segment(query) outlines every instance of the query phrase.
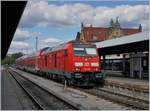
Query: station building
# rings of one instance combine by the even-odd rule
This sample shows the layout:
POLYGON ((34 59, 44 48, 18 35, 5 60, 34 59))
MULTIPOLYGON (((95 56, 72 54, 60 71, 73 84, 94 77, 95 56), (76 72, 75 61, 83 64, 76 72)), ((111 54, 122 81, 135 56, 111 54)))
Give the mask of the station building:
POLYGON ((141 23, 138 28, 135 29, 131 28, 121 28, 118 18, 117 17, 115 23, 112 18, 110 22, 110 26, 108 28, 102 27, 93 27, 92 25, 89 27, 85 27, 83 23, 81 25, 81 32, 78 32, 77 37, 76 35, 76 39, 77 41, 88 42, 98 42, 111 39, 121 37, 127 35, 129 35, 141 32, 142 30, 142 28, 141 23))
MULTIPOLYGON (((141 49, 143 50, 136 50, 121 52, 117 51, 117 53, 105 53, 105 56, 101 56, 102 61, 101 64, 105 72, 110 73, 114 72, 115 75, 116 71, 118 73, 126 75, 124 76, 129 76, 135 78, 140 78, 140 79, 149 77, 148 70, 148 58, 149 52, 146 48, 146 50, 141 49)), ((118 38, 130 37, 131 35, 131 38, 135 38, 134 35, 142 33, 142 28, 141 24, 136 28, 122 28, 119 22, 118 18, 116 18, 115 22, 112 18, 110 21, 110 26, 106 28, 107 27, 93 27, 92 25, 88 27, 84 26, 83 22, 81 25, 81 32, 78 32, 76 37, 76 41, 81 41, 86 43, 88 42, 97 44, 98 43, 106 41, 114 40, 118 38)), ((100 55, 103 55, 103 51, 101 54, 101 50, 99 51, 100 55)), ((127 47, 129 46, 126 46, 126 49, 130 50, 127 47)), ((121 49, 115 48, 116 50, 120 50, 121 49)), ((109 43, 108 41, 109 45, 111 42, 109 43)), ((139 43, 142 44, 144 43, 139 43)), ((119 42, 118 40, 117 42, 119 42)))

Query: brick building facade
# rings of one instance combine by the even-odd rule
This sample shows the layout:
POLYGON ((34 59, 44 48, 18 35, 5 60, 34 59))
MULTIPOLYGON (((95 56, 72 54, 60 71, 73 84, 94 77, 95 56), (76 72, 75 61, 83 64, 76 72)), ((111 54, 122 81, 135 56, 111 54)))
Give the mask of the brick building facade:
POLYGON ((89 27, 85 27, 82 22, 81 27, 81 32, 78 32, 76 38, 77 41, 88 42, 98 42, 110 39, 113 39, 114 38, 123 36, 128 35, 134 34, 142 31, 142 27, 140 24, 139 27, 137 29, 129 28, 123 28, 121 27, 119 22, 118 19, 117 17, 115 23, 112 18, 110 22, 110 26, 108 28, 100 27, 93 27, 92 25, 89 27))

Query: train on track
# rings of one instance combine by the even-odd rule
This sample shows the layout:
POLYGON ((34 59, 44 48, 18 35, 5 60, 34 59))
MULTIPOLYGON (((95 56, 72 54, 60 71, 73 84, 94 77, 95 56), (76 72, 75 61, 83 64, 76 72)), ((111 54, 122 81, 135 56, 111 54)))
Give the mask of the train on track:
POLYGON ((105 74, 101 72, 100 62, 100 58, 97 52, 96 45, 87 43, 81 43, 74 41, 69 41, 69 42, 61 44, 57 46, 52 48, 48 47, 44 48, 37 52, 33 54, 27 55, 21 57, 16 60, 16 67, 20 69, 32 72, 36 72, 34 73, 39 74, 42 76, 45 76, 51 79, 52 79, 64 82, 66 80, 68 85, 84 86, 88 86, 103 85, 104 83, 105 78, 105 74))

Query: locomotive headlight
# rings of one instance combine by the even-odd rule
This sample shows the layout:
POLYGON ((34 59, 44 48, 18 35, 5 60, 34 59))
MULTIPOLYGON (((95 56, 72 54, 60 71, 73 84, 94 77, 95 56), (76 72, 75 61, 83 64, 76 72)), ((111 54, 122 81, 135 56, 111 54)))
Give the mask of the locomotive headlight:
POLYGON ((99 63, 98 62, 95 62, 91 63, 91 66, 99 66, 99 63))
POLYGON ((80 71, 80 68, 76 67, 78 68, 75 68, 76 71, 80 71))
POLYGON ((75 66, 83 66, 83 63, 81 62, 75 62, 75 66))
POLYGON ((96 68, 94 69, 97 71, 100 69, 96 68))

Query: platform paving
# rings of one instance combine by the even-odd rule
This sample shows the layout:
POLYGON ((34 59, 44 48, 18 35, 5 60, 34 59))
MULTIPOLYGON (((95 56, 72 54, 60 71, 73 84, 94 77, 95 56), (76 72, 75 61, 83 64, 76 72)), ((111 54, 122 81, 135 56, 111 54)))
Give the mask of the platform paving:
POLYGON ((93 95, 89 94, 86 93, 75 89, 69 88, 68 87, 66 91, 64 91, 64 89, 63 85, 52 81, 45 78, 41 78, 41 77, 18 70, 15 69, 15 70, 20 73, 19 74, 30 80, 36 84, 40 86, 46 90, 50 92, 56 96, 62 99, 67 102, 68 102, 74 106, 84 110, 84 109, 89 110, 87 109, 93 110, 91 109, 97 110, 95 109, 108 110, 124 110, 129 108, 124 106, 108 101, 110 100, 104 100, 106 99, 99 98, 93 95))
POLYGON ((5 69, 4 67, 1 72, 1 109, 4 110, 30 110, 34 109, 36 110, 37 108, 35 106, 25 93, 13 78, 5 69))
POLYGON ((106 80, 119 82, 122 83, 126 83, 134 85, 140 85, 138 86, 142 85, 146 87, 150 86, 149 85, 149 80, 143 80, 130 78, 120 77, 107 77, 106 80))

